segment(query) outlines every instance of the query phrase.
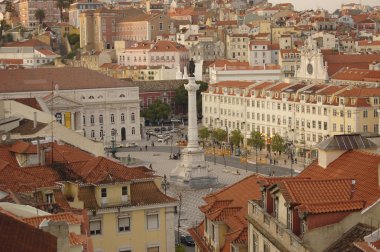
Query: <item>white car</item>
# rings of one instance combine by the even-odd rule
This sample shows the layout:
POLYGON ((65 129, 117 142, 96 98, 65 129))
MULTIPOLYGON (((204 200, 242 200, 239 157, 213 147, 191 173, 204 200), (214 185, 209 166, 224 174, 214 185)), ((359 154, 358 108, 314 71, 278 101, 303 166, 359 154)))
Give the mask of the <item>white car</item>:
POLYGON ((162 143, 166 140, 162 138, 158 138, 157 141, 157 142, 162 143))

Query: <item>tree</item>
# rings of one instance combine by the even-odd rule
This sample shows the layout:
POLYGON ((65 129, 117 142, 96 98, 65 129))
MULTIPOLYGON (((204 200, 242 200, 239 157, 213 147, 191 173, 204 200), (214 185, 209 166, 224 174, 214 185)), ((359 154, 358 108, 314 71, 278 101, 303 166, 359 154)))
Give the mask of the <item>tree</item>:
POLYGON ((167 119, 170 113, 170 106, 166 103, 165 103, 160 100, 155 100, 149 107, 142 112, 142 114, 145 118, 151 120, 149 121, 154 121, 156 122, 160 120, 167 119))
POLYGON ((212 133, 213 138, 218 142, 221 142, 226 140, 227 136, 227 132, 224 130, 220 128, 217 128, 213 130, 212 133))
POLYGON ((280 135, 276 134, 272 137, 271 143, 272 149, 272 150, 280 154, 285 150, 285 144, 284 140, 280 135))
POLYGON ((240 129, 236 129, 231 132, 230 140, 233 145, 234 146, 239 147, 241 142, 242 142, 244 138, 243 137, 242 133, 241 133, 240 129))
POLYGON ((257 158, 258 154, 257 153, 259 148, 260 150, 264 147, 265 143, 263 138, 260 132, 256 131, 252 131, 248 140, 248 145, 251 145, 254 149, 255 147, 256 157, 256 173, 258 173, 258 167, 257 158))
POLYGON ((73 3, 73 0, 57 0, 56 5, 57 9, 58 8, 60 12, 61 23, 63 20, 63 11, 64 9, 68 9, 69 8, 71 3, 73 3))
POLYGON ((188 104, 188 95, 186 90, 184 86, 185 85, 181 85, 180 87, 176 89, 174 99, 175 103, 177 107, 181 107, 181 111, 182 113, 186 113, 188 104))
POLYGON ((42 9, 37 9, 34 14, 36 19, 38 20, 40 25, 42 25, 42 23, 46 16, 45 13, 46 12, 42 9))
POLYGON ((210 135, 210 132, 207 127, 202 127, 201 129, 200 127, 198 134, 199 132, 199 138, 202 140, 203 144, 203 148, 204 146, 204 141, 208 141, 207 140, 210 135))

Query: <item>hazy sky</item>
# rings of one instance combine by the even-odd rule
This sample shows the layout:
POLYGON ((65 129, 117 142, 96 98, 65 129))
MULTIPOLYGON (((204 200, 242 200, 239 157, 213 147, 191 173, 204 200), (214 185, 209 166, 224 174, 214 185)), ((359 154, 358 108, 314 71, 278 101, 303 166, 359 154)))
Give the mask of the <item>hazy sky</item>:
POLYGON ((379 6, 380 4, 380 0, 361 0, 363 1, 357 0, 268 0, 268 2, 273 3, 283 3, 288 2, 292 3, 295 7, 296 10, 311 9, 322 8, 326 9, 330 11, 333 11, 339 8, 343 2, 345 4, 354 2, 355 3, 360 3, 372 6, 379 6))

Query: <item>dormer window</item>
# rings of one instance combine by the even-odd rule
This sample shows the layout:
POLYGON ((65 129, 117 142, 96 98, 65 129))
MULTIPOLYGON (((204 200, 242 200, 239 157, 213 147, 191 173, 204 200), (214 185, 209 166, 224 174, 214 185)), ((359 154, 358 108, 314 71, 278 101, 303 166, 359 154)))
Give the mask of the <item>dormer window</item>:
POLYGON ((278 92, 275 93, 275 98, 278 98, 278 92))
POLYGON ((305 101, 305 95, 301 95, 301 100, 305 101))
POLYGON ((53 193, 46 193, 45 195, 46 199, 46 203, 51 204, 53 204, 54 198, 53 193))
POLYGON ((340 98, 340 105, 344 105, 344 98, 340 98))
POLYGON ((319 96, 318 95, 317 100, 320 104, 322 102, 322 98, 323 97, 319 96))
POLYGON ((330 103, 331 101, 331 97, 327 97, 327 102, 330 103))
POLYGON ((379 103, 379 98, 374 98, 373 101, 374 101, 374 105, 378 105, 379 103))
POLYGON ((270 92, 268 90, 266 93, 266 97, 270 97, 270 92))
POLYGON ((286 98, 286 94, 284 93, 282 93, 282 98, 285 99, 286 98))
POLYGON ((351 99, 351 105, 355 105, 356 103, 356 99, 352 98, 354 99, 351 99))

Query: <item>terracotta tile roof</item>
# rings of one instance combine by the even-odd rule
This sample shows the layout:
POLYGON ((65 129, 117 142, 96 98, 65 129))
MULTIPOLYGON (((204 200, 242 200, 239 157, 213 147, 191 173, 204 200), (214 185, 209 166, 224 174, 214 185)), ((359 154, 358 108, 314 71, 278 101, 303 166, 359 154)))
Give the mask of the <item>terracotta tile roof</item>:
POLYGON ((0 70, 0 92, 4 93, 11 92, 47 91, 51 91, 52 83, 58 83, 60 90, 89 89, 100 88, 110 88, 131 87, 135 86, 132 82, 128 82, 119 80, 88 69, 77 67, 73 67, 51 68, 48 67, 44 68, 25 69, 5 70, 0 70), (8 85, 9 83, 13 83, 13 85, 8 85))
POLYGON ((208 195, 204 198, 206 205, 200 207, 200 209, 207 217, 211 219, 225 222, 233 231, 237 229, 243 229, 247 227, 247 222, 245 218, 247 211, 247 200, 257 200, 261 199, 261 195, 258 182, 262 178, 256 175, 252 175, 234 184, 214 193, 208 195))
POLYGON ((26 119, 22 119, 20 122, 19 120, 20 126, 15 128, 10 131, 11 134, 16 134, 25 135, 34 134, 38 132, 47 126, 47 124, 43 123, 37 122, 37 125, 34 129, 34 122, 31 120, 26 119))
POLYGON ((68 212, 64 212, 66 213, 61 213, 49 215, 39 216, 27 218, 22 218, 23 221, 28 224, 36 228, 38 228, 42 221, 46 219, 46 220, 59 221, 64 221, 71 225, 74 224, 81 224, 82 221, 81 216, 68 212))
POLYGON ((6 214, 0 212, 0 242, 2 251, 13 251, 34 252, 38 252, 42 251, 47 252, 57 252, 57 238, 51 234, 31 226, 21 220, 6 214))
POLYGON ((211 247, 207 246, 207 245, 203 238, 204 238, 204 222, 202 221, 199 225, 195 227, 188 230, 189 233, 193 238, 196 244, 201 250, 203 252, 212 252, 213 250, 211 247))
POLYGON ((14 143, 10 149, 10 151, 15 153, 22 154, 35 154, 37 151, 37 146, 27 142, 21 141, 17 141, 15 144, 14 143))
POLYGON ((16 99, 12 99, 15 101, 21 103, 25 105, 41 111, 42 111, 42 110, 39 103, 36 98, 14 98, 16 99))
POLYGON ((162 41, 157 41, 150 50, 150 52, 170 52, 177 51, 188 52, 188 49, 183 45, 176 42, 170 41, 160 40, 162 41))
POLYGON ((292 85, 293 84, 287 83, 277 83, 277 84, 267 89, 268 91, 272 91, 276 92, 277 91, 281 91, 292 85))
MULTIPOLYGON (((151 49, 151 47, 155 44, 152 42, 147 41, 149 42, 139 42, 132 45, 125 49, 127 50, 124 51, 133 50, 147 50, 151 49)), ((107 63, 110 64, 112 63, 107 63)))
POLYGON ((379 62, 380 60, 380 54, 369 54, 347 55, 343 55, 345 54, 337 55, 333 55, 325 54, 327 55, 323 55, 324 59, 327 63, 328 67, 328 75, 331 76, 337 72, 342 68, 345 67, 363 69, 368 69, 370 63, 374 62, 379 62))
POLYGON ((337 202, 321 203, 307 204, 303 204, 299 206, 295 207, 301 212, 306 212, 310 214, 330 213, 335 212, 342 212, 349 211, 347 212, 356 211, 363 209, 365 202, 360 200, 361 201, 343 201, 337 202))
POLYGON ((0 57, 0 61, 2 64, 11 65, 22 65, 23 63, 23 59, 1 59, 0 57))
POLYGON ((84 235, 79 235, 73 232, 70 232, 69 234, 70 246, 72 247, 76 246, 85 245, 87 244, 87 240, 88 238, 84 235))
POLYGON ((380 71, 370 70, 366 69, 348 68, 342 68, 332 76, 331 75, 331 79, 338 80, 342 80, 363 81, 371 81, 375 82, 380 81, 380 71))
MULTIPOLYGON (((320 167, 316 162, 313 163, 300 173, 298 177, 306 177, 314 179, 321 179, 328 178, 335 179, 348 178, 356 180, 352 200, 361 200, 365 201, 365 208, 377 201, 380 197, 380 188, 378 184, 379 182, 378 166, 380 162, 380 156, 366 152, 357 150, 350 150, 341 155, 341 156, 331 163, 325 168, 320 167)), ((348 189, 348 185, 343 186, 342 183, 341 189, 345 188, 346 194, 348 189)), ((313 193, 321 191, 319 189, 313 193)), ((345 198, 347 200, 347 194, 345 198)), ((343 192, 340 192, 341 195, 343 192)))
POLYGON ((330 86, 326 88, 321 90, 317 91, 317 94, 322 95, 332 95, 345 88, 347 87, 344 86, 330 86))
POLYGON ((165 203, 172 203, 177 202, 177 200, 162 193, 158 188, 156 184, 152 181, 148 181, 144 182, 139 182, 131 184, 131 203, 133 206, 146 205, 165 203))
POLYGON ((314 180, 299 180, 295 179, 281 182, 278 185, 285 199, 288 203, 296 205, 301 204, 325 203, 332 202, 345 201, 350 200, 351 196, 351 179, 336 179, 314 180))
POLYGON ((275 83, 271 82, 264 82, 252 88, 252 90, 260 90, 265 89, 270 87, 275 83))
POLYGON ((380 88, 366 88, 356 87, 358 88, 347 89, 338 94, 341 97, 369 97, 380 96, 380 88))
POLYGON ((30 39, 25 41, 19 42, 15 42, 9 43, 4 45, 4 47, 35 47, 39 46, 50 47, 50 46, 44 43, 37 39, 30 39))
POLYGON ((54 56, 58 57, 61 56, 57 54, 50 50, 46 49, 41 49, 37 50, 38 52, 46 56, 54 56))
POLYGON ((141 179, 153 178, 153 175, 148 175, 136 169, 131 169, 119 163, 113 161, 104 157, 96 157, 86 162, 86 164, 81 167, 78 167, 73 170, 76 174, 80 176, 83 182, 87 183, 100 184, 104 184, 118 182, 141 179))
POLYGON ((78 191, 78 198, 79 200, 84 202, 84 208, 89 209, 97 209, 98 207, 98 205, 95 196, 95 190, 94 186, 88 186, 84 187, 80 187, 78 191))

